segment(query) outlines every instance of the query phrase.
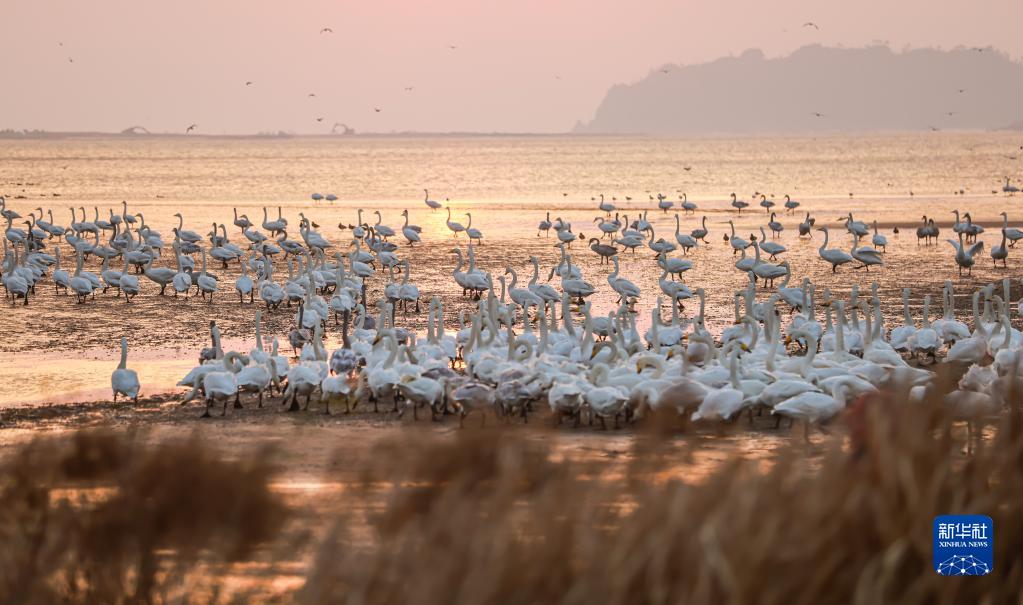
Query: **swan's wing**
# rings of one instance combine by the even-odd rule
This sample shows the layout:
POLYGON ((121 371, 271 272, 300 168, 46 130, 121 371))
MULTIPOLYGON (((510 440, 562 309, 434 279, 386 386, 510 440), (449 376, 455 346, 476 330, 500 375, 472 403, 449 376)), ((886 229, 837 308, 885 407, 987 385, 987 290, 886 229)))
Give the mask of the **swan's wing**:
POLYGON ((980 241, 973 245, 969 250, 969 255, 973 256, 983 251, 984 245, 984 241, 980 241))

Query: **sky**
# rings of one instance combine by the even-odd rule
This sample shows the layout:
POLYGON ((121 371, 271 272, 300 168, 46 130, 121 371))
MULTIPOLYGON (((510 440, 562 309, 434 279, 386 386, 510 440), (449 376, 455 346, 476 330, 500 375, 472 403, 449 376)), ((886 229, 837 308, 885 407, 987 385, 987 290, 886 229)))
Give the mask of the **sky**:
POLYGON ((1011 0, 441 0, 0 0, 0 128, 64 131, 118 131, 137 124, 155 132, 184 132, 191 123, 204 134, 243 134, 260 132, 325 133, 338 121, 363 132, 563 132, 591 118, 610 85, 637 81, 665 64, 696 64, 759 47, 770 57, 784 55, 807 44, 855 47, 884 42, 895 48, 920 47, 992 46, 1019 60, 1023 55, 1023 1, 1011 0), (810 20, 820 28, 802 26, 810 20))

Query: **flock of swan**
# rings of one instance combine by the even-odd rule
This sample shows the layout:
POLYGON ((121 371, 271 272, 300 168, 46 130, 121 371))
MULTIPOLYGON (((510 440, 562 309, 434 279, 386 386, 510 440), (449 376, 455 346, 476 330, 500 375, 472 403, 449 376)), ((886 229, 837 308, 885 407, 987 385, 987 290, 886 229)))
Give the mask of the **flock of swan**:
MULTIPOLYGON (((793 288, 790 264, 776 261, 787 249, 777 241, 785 229, 771 199, 760 197, 766 221, 758 237, 739 237, 732 222, 724 240, 738 258, 735 268, 749 276, 749 286, 733 295, 735 323, 715 337, 707 329, 704 316, 706 291, 688 286, 680 278, 694 266, 688 251, 708 243, 706 216, 686 234, 676 213, 674 237, 659 237, 645 210, 632 220, 601 195, 593 225, 602 235, 584 240, 563 217, 541 219, 536 236, 556 237, 561 259, 547 271, 531 256, 532 277, 524 284, 513 266, 496 278, 476 264, 482 231, 455 221, 448 206, 445 225, 454 237, 467 236, 465 253, 456 246, 452 280, 475 304, 459 315, 459 330, 446 333, 443 301, 434 295, 424 306, 419 289, 410 279, 410 254, 400 259, 398 237, 410 248, 422 241, 423 229, 410 223, 407 209, 400 228, 388 227, 379 211, 371 224, 358 209, 356 223, 338 225, 351 239, 348 247, 336 246, 317 231, 318 225, 300 212, 295 240, 280 207, 274 219, 265 207, 261 224, 234 210, 233 224, 240 235, 232 242, 226 225, 215 223, 205 237, 187 228, 180 213, 170 243, 125 204, 102 219, 97 207, 90 221, 85 208, 71 209, 68 226, 56 224, 52 212, 37 208, 25 220, 0 197, 0 214, 6 222, 2 279, 9 300, 26 305, 43 279, 50 276, 55 289, 85 304, 111 289, 128 303, 141 292, 140 276, 177 296, 195 292, 212 304, 215 294, 233 291, 242 302, 260 299, 269 313, 284 304, 297 307, 287 342, 296 357, 282 355, 275 337, 268 346, 261 335, 262 308, 255 311, 255 342, 249 351, 223 351, 218 327, 211 321, 211 344, 179 385, 189 389, 183 401, 202 399, 207 417, 213 405, 240 407, 243 394, 259 401, 277 391, 290 411, 309 406, 313 399, 351 409, 365 399, 378 411, 382 401, 400 414, 428 409, 433 417, 494 413, 503 418, 522 417, 545 407, 559 420, 626 423, 664 408, 698 422, 721 422, 765 412, 810 426, 831 419, 856 398, 888 382, 911 383, 913 398, 923 398, 935 374, 920 365, 939 360, 963 365, 964 374, 956 390, 944 396, 960 417, 973 421, 998 412, 1015 377, 1023 335, 1011 325, 1011 281, 972 292, 972 327, 956 318, 952 282, 944 284, 941 315, 933 319, 928 295, 919 323, 911 315, 904 291, 904 324, 886 330, 875 283, 869 296, 854 288, 845 300, 805 278, 793 288), (622 273, 620 255, 649 248, 661 272, 649 329, 639 332, 635 310, 643 291, 622 273), (594 314, 588 298, 599 290, 572 261, 572 245, 583 243, 613 269, 605 281, 617 297, 616 307, 606 315, 594 314), (418 313, 427 308, 425 336, 395 325, 397 310, 418 313), (224 268, 236 263, 241 272, 232 287, 208 270, 210 258, 224 268), (330 325, 341 325, 342 346, 328 353, 323 338, 330 325), (383 286, 375 315, 369 311, 368 282, 383 286), (684 319, 682 302, 697 299, 700 311, 684 319), (61 247, 70 247, 74 271, 62 267, 61 247), (98 274, 84 270, 85 261, 101 258, 98 274), (274 268, 286 264, 289 278, 279 283, 274 268)), ((800 238, 824 233, 818 254, 835 272, 845 264, 868 270, 883 265, 887 241, 876 226, 847 215, 842 222, 853 243, 846 249, 829 246, 834 234, 807 213, 797 227, 800 238)), ((982 228, 956 210, 951 240, 960 274, 971 269, 983 249, 982 228)), ((121 338, 121 361, 111 378, 114 395, 137 400, 141 383, 127 364, 127 339, 121 338)), ((1004 213, 1000 244, 991 248, 992 262, 1003 262, 1023 231, 1011 228, 1004 213)), ((682 196, 678 205, 659 195, 655 211, 695 214, 698 206, 682 196)), ((917 243, 930 244, 941 236, 933 218, 923 217, 917 243)), ((801 204, 786 195, 783 212, 795 213, 801 204)), ((733 195, 731 205, 739 214, 750 205, 733 195)), ((432 212, 444 208, 426 193, 425 204, 432 212)))

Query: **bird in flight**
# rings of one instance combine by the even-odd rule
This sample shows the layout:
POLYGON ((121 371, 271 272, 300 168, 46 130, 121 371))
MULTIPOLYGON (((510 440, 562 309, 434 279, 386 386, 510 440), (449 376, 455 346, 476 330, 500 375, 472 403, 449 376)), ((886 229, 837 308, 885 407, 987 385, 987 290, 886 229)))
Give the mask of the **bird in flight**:
POLYGON ((69 63, 74 63, 74 62, 73 58, 69 57, 68 59, 69 63))
POLYGON ((59 41, 58 42, 58 46, 63 47, 63 43, 59 41))
POLYGON ((324 117, 317 117, 316 120, 318 122, 322 122, 324 119, 324 117))
POLYGON ((404 88, 405 93, 406 92, 412 92, 414 89, 414 87, 410 86, 408 86, 404 88))
POLYGON ((310 93, 306 96, 309 98, 316 97, 316 94, 314 93, 310 93))
POLYGON ((936 132, 940 130, 940 129, 934 126, 929 126, 929 127, 932 132, 936 132))
POLYGON ((328 33, 333 33, 333 30, 329 27, 324 27, 326 28, 322 28, 319 33, 321 34, 328 33))
POLYGON ((958 93, 960 93, 960 94, 965 92, 967 90, 965 89, 958 89, 958 93))
POLYGON ((821 29, 820 28, 816 23, 807 21, 809 22, 804 23, 802 27, 812 27, 819 31, 821 29))
POLYGON ((381 112, 381 109, 378 107, 374 107, 374 111, 377 113, 381 112))
POLYGON ((692 167, 693 166, 685 166, 683 167, 686 172, 691 171, 692 167))
POLYGON ((459 47, 456 45, 450 45, 447 47, 451 50, 455 50, 459 47))
POLYGON ((947 112, 946 111, 946 115, 950 117, 954 115, 956 115, 957 112, 951 111, 947 112))
POLYGON ((250 86, 254 83, 251 81, 246 81, 245 84, 245 86, 250 86))
POLYGON ((823 113, 817 112, 812 112, 811 115, 813 115, 816 117, 821 118, 825 117, 823 113))
POLYGON ((186 134, 189 133, 198 127, 198 124, 191 124, 186 130, 186 134))

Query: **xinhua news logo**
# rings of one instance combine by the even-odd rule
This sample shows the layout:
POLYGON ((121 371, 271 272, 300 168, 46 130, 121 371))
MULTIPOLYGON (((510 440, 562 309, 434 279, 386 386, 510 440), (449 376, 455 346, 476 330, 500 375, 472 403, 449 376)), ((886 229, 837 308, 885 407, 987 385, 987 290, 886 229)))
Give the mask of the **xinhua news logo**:
POLYGON ((933 520, 933 565, 938 575, 986 575, 992 572, 994 567, 994 526, 991 518, 983 515, 940 515, 933 520))

